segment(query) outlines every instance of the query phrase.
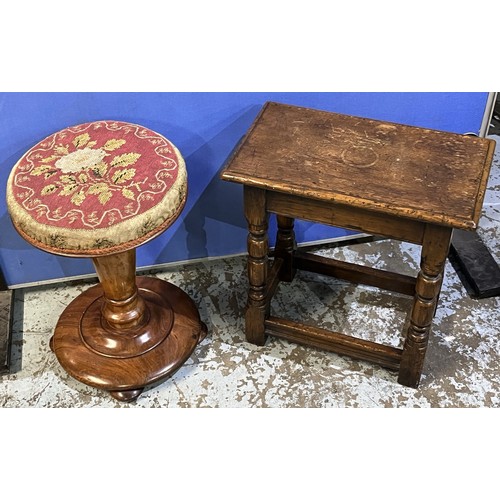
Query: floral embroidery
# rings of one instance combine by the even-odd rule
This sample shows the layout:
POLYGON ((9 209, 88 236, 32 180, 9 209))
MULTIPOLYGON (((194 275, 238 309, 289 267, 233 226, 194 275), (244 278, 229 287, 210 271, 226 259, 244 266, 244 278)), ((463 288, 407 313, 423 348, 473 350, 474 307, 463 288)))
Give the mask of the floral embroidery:
POLYGON ((91 149, 87 147, 68 154, 59 159, 55 162, 55 166, 63 172, 66 173, 72 173, 93 167, 101 162, 106 155, 106 152, 101 149, 91 149))
POLYGON ((46 180, 57 175, 59 170, 62 174, 52 183, 45 185, 41 191, 42 196, 55 195, 69 197, 72 204, 80 206, 88 196, 95 196, 102 205, 106 205, 116 192, 121 192, 122 196, 128 199, 135 199, 137 193, 141 192, 140 182, 132 182, 137 170, 133 168, 125 168, 136 163, 142 154, 132 152, 116 155, 108 153, 118 149, 127 143, 122 139, 109 139, 102 148, 92 149, 98 141, 92 141, 88 132, 77 136, 71 143, 66 145, 60 144, 56 145, 51 156, 41 160, 42 165, 34 168, 31 173, 32 176, 43 176, 46 180), (109 163, 104 160, 113 155, 109 163), (70 152, 70 151, 72 145, 77 150, 70 152))
POLYGON ((12 177, 12 195, 25 212, 37 223, 38 232, 44 224, 48 227, 93 230, 110 228, 121 222, 129 221, 138 232, 148 213, 158 213, 151 220, 158 222, 168 216, 176 202, 168 201, 184 197, 185 169, 184 162, 175 147, 163 136, 141 126, 120 122, 101 121, 74 126, 53 134, 30 149, 19 161, 12 177), (142 222, 134 225, 135 217, 142 222))

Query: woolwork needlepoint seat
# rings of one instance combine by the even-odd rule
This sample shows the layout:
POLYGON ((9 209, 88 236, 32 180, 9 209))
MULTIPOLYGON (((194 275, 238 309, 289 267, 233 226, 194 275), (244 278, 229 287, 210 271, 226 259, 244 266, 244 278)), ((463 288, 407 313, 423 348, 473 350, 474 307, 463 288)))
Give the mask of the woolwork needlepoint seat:
POLYGON ((221 179, 243 184, 244 210, 248 225, 248 268, 249 288, 245 323, 246 339, 253 344, 264 345, 268 334, 292 341, 377 363, 398 371, 398 381, 405 386, 417 387, 421 378, 431 325, 437 305, 453 228, 475 230, 478 224, 495 145, 491 140, 275 103, 266 103, 221 173, 221 179), (412 296, 413 302, 409 327, 405 333, 403 349, 272 316, 271 301, 279 283, 293 280, 296 270, 305 270, 412 296), (417 278, 320 257, 297 249, 293 230, 295 218, 346 228, 421 245, 421 267, 417 278), (278 230, 274 258, 270 262, 268 248, 268 214, 277 214, 278 230))
POLYGON ((63 368, 76 379, 84 383, 107 391, 118 400, 129 401, 136 399, 145 387, 171 376, 187 359, 206 333, 206 327, 201 321, 196 306, 186 293, 166 281, 148 277, 136 277, 135 248, 165 231, 181 213, 187 197, 187 176, 185 163, 178 149, 165 137, 143 126, 119 121, 97 121, 73 126, 57 132, 38 143, 23 155, 10 172, 7 187, 7 205, 13 224, 22 237, 36 247, 57 255, 92 258, 100 283, 84 292, 67 306, 58 321, 50 345, 63 368))

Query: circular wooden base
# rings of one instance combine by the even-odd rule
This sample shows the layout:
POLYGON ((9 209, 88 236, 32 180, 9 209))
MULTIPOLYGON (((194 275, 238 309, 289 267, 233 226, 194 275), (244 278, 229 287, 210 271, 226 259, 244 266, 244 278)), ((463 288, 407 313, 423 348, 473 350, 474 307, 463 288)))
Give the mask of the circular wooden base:
POLYGON ((103 301, 103 292, 100 284, 87 290, 71 302, 59 318, 50 346, 62 366, 73 378, 87 385, 108 391, 115 398, 121 401, 134 401, 147 386, 170 376, 188 359, 196 346, 206 335, 206 326, 201 322, 197 308, 189 296, 176 286, 157 278, 139 277, 136 281, 139 292, 147 307, 145 321, 130 330, 112 330, 100 313, 103 301))

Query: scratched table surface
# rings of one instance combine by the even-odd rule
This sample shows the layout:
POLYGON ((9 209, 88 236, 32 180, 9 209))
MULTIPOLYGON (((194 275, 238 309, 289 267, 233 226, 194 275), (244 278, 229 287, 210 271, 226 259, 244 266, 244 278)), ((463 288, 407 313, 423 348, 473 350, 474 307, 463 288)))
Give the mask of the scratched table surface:
POLYGON ((269 102, 264 107, 236 152, 223 176, 227 180, 311 198, 351 205, 400 216, 467 229, 476 227, 479 217, 495 143, 491 140, 350 116, 269 102))

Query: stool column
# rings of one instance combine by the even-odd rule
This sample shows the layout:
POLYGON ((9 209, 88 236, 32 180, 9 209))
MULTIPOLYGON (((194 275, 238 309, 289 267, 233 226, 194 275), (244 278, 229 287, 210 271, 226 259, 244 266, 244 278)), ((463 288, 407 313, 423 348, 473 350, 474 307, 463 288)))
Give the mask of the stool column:
POLYGON ((135 248, 124 252, 107 256, 97 257, 92 259, 104 293, 104 304, 102 310, 103 316, 111 328, 119 330, 126 330, 140 325, 145 318, 146 307, 144 301, 140 296, 136 284, 136 254, 135 248))
POLYGON ((245 327, 246 337, 249 342, 262 346, 266 340, 264 323, 266 318, 267 298, 266 290, 268 263, 268 217, 266 211, 266 192, 262 190, 246 186, 244 186, 244 209, 249 231, 247 242, 248 252, 248 265, 249 291, 247 309, 245 317, 245 327))
POLYGON ((425 231, 422 245, 421 262, 421 269, 417 278, 415 294, 409 329, 405 340, 399 373, 398 382, 409 387, 418 387, 421 375, 428 342, 430 328, 437 305, 443 279, 444 268, 449 249, 452 229, 447 227, 427 225, 425 231))

